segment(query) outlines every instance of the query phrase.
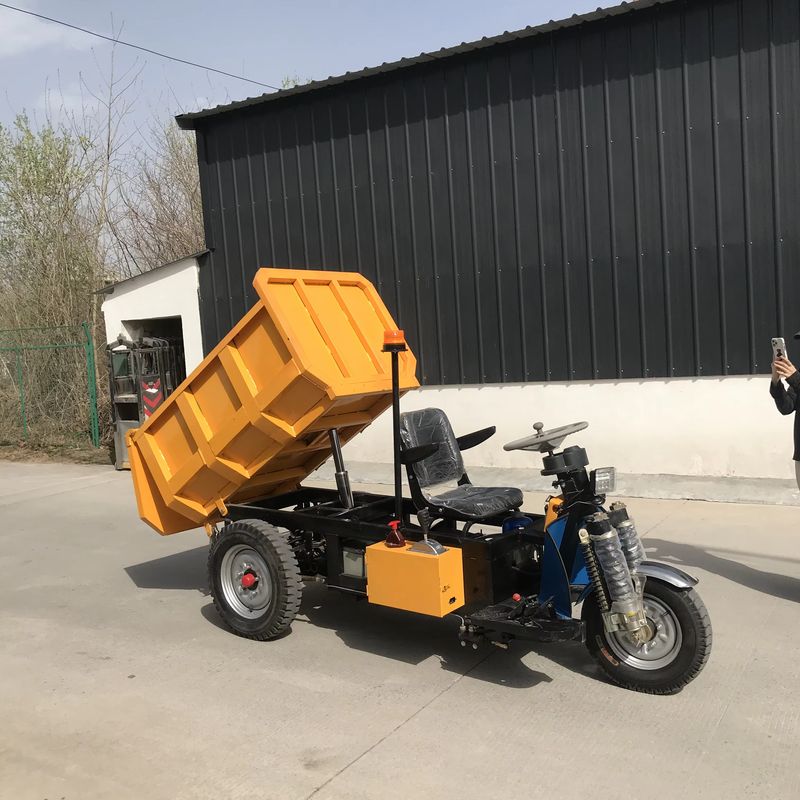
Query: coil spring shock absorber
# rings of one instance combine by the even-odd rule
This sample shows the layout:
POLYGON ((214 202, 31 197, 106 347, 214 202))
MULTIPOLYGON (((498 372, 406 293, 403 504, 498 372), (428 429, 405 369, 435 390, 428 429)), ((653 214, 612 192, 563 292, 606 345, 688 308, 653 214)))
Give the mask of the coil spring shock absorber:
POLYGON ((626 505, 622 502, 615 502, 610 507, 608 516, 611 523, 617 531, 622 549, 629 567, 631 574, 635 577, 641 563, 645 558, 645 552, 633 520, 629 517, 626 505))
POLYGON ((587 518, 587 528, 590 534, 591 545, 604 578, 611 604, 610 613, 603 616, 609 630, 623 628, 632 633, 644 630, 648 625, 638 588, 638 582, 634 582, 626 556, 623 552, 619 536, 606 514, 601 512, 587 518))
POLYGON ((591 540, 588 533, 585 529, 581 529, 579 533, 580 545, 583 553, 588 575, 593 588, 598 605, 602 613, 607 614, 610 609, 604 586, 603 585, 595 554, 591 544, 591 540))

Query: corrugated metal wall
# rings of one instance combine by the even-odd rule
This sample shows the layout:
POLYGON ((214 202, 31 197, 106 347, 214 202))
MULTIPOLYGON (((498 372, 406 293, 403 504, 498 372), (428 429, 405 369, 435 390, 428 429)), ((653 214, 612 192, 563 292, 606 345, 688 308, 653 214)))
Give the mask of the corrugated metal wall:
POLYGON ((680 1, 351 83, 198 121, 200 165, 210 262, 200 273, 205 346, 208 351, 254 300, 250 282, 258 265, 341 268, 360 271, 373 280, 415 347, 424 384, 440 384, 738 374, 768 371, 771 336, 800 329, 800 3, 796 0, 680 1))

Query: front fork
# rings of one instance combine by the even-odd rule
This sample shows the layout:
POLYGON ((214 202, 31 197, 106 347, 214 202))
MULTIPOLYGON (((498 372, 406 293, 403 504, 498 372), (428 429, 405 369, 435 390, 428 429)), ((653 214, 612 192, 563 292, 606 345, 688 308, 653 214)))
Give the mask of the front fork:
POLYGON ((644 608, 643 593, 646 578, 638 569, 644 558, 644 550, 634 524, 628 515, 624 503, 614 503, 608 513, 599 512, 586 519, 585 526, 578 534, 592 588, 601 611, 606 632, 626 631, 635 642, 644 643, 649 641, 653 634, 644 608))

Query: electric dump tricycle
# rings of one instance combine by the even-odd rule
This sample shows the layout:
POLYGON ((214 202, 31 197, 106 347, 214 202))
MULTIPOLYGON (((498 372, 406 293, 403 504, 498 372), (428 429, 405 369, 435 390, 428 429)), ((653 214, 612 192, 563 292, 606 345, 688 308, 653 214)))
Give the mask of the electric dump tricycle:
POLYGON ((505 449, 541 453, 544 475, 552 477, 555 490, 541 515, 523 510, 523 494, 518 488, 473 486, 465 471, 462 452, 489 439, 494 427, 456 438, 444 411, 432 408, 399 413, 400 395, 416 387, 416 361, 373 286, 360 274, 301 270, 260 269, 253 280, 259 301, 143 426, 127 434, 139 515, 162 535, 204 526, 211 537, 208 564, 211 592, 218 612, 235 634, 266 641, 286 633, 299 610, 304 579, 323 579, 329 588, 364 598, 370 603, 437 617, 456 616, 462 645, 476 648, 484 643, 506 648, 514 639, 541 642, 584 642, 605 673, 619 686, 660 695, 678 692, 701 671, 711 652, 710 618, 695 588, 698 580, 673 566, 647 560, 635 525, 623 503, 606 504, 605 493, 614 489, 613 468, 589 470, 586 450, 575 445, 560 449, 565 439, 587 427, 581 422, 549 430, 538 422, 532 435, 505 445, 505 449), (341 447, 390 407, 393 414, 394 494, 352 491, 341 447), (337 488, 306 488, 300 483, 332 456, 337 488), (405 467, 411 497, 402 495, 401 470, 405 467))

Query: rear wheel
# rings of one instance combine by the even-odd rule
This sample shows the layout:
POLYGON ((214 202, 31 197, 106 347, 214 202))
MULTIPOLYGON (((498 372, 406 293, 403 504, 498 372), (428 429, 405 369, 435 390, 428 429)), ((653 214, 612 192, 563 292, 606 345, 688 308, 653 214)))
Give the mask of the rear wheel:
POLYGON ((251 639, 268 640, 276 638, 287 631, 299 610, 302 590, 302 582, 296 557, 285 536, 274 527, 259 520, 246 520, 229 524, 212 536, 208 560, 209 583, 215 607, 228 626, 237 634, 251 639))
POLYGON ((645 584, 643 600, 651 634, 646 642, 640 643, 624 632, 609 633, 605 630, 601 613, 593 594, 584 602, 583 616, 587 627, 587 647, 602 669, 612 681, 627 689, 654 694, 673 694, 678 692, 698 675, 710 656, 712 637, 710 618, 701 598, 694 589, 678 589, 650 577, 645 584))

